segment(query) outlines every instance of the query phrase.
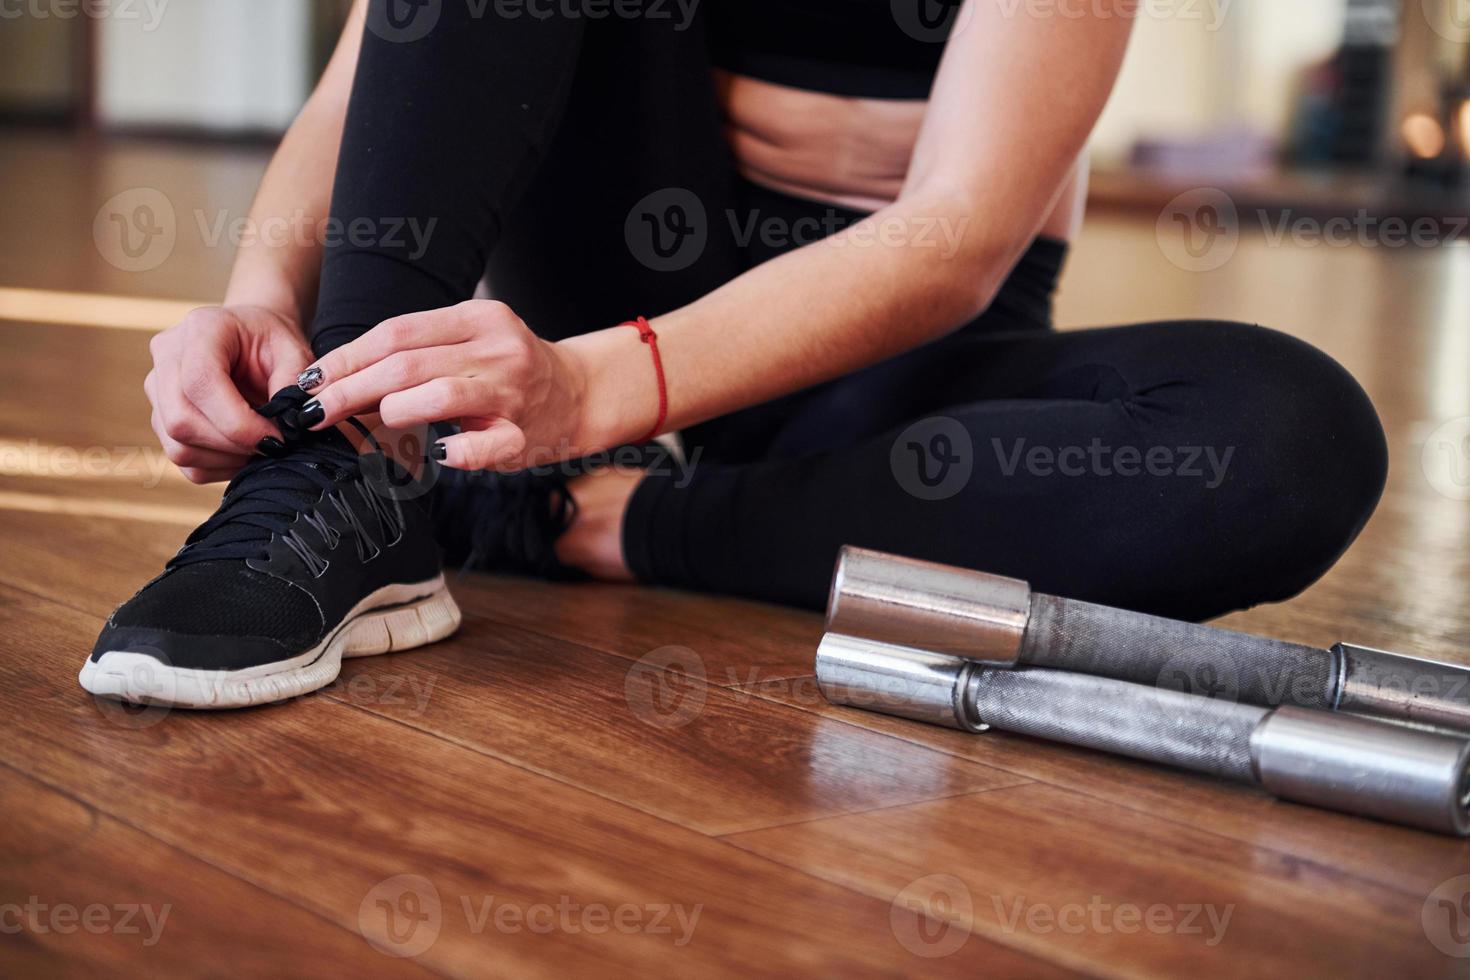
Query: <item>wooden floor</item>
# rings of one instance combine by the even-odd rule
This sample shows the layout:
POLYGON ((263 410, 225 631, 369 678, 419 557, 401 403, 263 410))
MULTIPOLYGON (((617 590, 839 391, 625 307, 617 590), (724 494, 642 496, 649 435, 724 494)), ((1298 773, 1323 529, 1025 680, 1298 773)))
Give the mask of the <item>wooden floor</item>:
MULTIPOLYGON (((420 652, 350 662, 330 690, 282 706, 220 714, 128 709, 84 695, 75 676, 107 612, 158 570, 219 492, 187 486, 153 449, 142 390, 148 332, 103 325, 152 308, 89 303, 75 293, 176 300, 218 296, 230 254, 201 240, 194 208, 240 215, 263 160, 258 153, 135 145, 87 149, 60 139, 2 136, 0 143, 0 550, 0 975, 183 974, 310 975, 789 975, 1468 976, 1470 961, 1441 951, 1466 924, 1430 894, 1470 868, 1470 844, 1295 806, 1202 778, 1001 734, 975 737, 826 706, 811 680, 818 616, 740 601, 621 587, 564 586, 478 575, 456 583, 466 622, 455 638, 420 652), (108 264, 92 244, 92 219, 103 200, 140 184, 164 189, 179 217, 176 251, 159 269, 129 273, 108 264)), ((1297 600, 1228 617, 1228 625, 1322 645, 1341 639, 1470 662, 1470 504, 1437 491, 1420 464, 1421 445, 1438 424, 1470 414, 1470 250, 1289 248, 1249 234, 1220 270, 1193 274, 1168 263, 1149 218, 1097 214, 1072 258, 1059 309, 1067 325, 1206 315, 1264 322, 1308 337, 1355 371, 1378 403, 1393 445, 1391 485, 1376 518, 1340 566, 1297 600)))

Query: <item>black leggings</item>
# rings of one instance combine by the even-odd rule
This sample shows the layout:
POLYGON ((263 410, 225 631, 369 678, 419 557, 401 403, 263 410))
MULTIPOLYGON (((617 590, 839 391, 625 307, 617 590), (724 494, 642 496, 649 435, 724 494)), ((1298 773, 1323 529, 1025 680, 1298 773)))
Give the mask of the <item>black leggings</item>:
MULTIPOLYGON (((694 427, 683 434, 690 467, 648 476, 639 485, 624 523, 624 553, 640 580, 820 607, 838 547, 850 543, 1022 577, 1040 590, 1169 615, 1198 619, 1299 592, 1329 568, 1361 530, 1380 496, 1388 465, 1383 434, 1368 398, 1341 366, 1303 342, 1257 327, 1210 321, 1171 322, 1062 333, 1051 330, 1051 295, 1066 246, 1040 238, 1022 258, 988 311, 940 341, 830 383, 694 427)), ((474 18, 466 5, 445 1, 436 29, 417 41, 392 41, 366 33, 338 168, 332 215, 343 222, 411 217, 437 222, 422 256, 389 241, 335 243, 327 252, 312 345, 321 352, 396 314, 468 299, 488 264, 492 291, 553 340, 678 307, 766 259, 854 220, 858 214, 761 189, 736 178, 723 139, 699 20, 686 32, 656 21, 474 18)))

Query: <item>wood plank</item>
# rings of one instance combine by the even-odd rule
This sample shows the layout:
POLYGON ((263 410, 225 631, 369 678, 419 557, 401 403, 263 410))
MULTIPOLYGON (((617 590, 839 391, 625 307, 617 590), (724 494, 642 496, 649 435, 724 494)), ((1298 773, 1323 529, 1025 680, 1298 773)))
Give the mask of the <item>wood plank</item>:
MULTIPOLYGON (((440 912, 424 921, 429 933, 401 930, 412 945, 435 934, 417 961, 439 972, 496 976, 645 975, 649 962, 665 962, 702 975, 746 975, 757 952, 762 971, 884 975, 916 968, 889 923, 914 913, 771 863, 748 852, 363 711, 324 699, 228 714, 176 711, 150 717, 120 716, 74 687, 76 639, 94 627, 92 616, 0 587, 0 707, 6 719, 0 759, 161 840, 350 930, 364 920, 379 942, 389 942, 375 902, 404 910, 404 881, 439 899, 440 912), (624 931, 583 914, 610 915, 624 905, 624 931), (518 910, 496 923, 500 906, 518 910)), ((985 941, 933 968, 940 975, 970 975, 980 963, 993 976, 1052 974, 1044 961, 985 941)))
POLYGON ((332 695, 404 723, 688 827, 716 834, 1013 785, 1026 779, 863 729, 707 683, 685 672, 689 651, 669 650, 670 659, 655 658, 639 664, 470 615, 458 636, 425 650, 400 656, 349 661, 332 695))
POLYGON ((483 581, 486 587, 465 591, 464 608, 499 622, 528 629, 636 661, 656 648, 673 645, 697 650, 710 684, 733 687, 810 673, 816 646, 822 632, 822 617, 816 613, 727 596, 702 595, 671 590, 627 585, 557 585, 511 576, 473 575, 455 579, 460 583, 483 581))
MULTIPOLYGON (((1024 778, 746 694, 727 690, 703 680, 704 668, 693 650, 670 648, 640 664, 470 615, 456 636, 427 649, 398 656, 349 661, 329 695, 689 827, 719 833, 1016 784, 1024 778)), ((70 555, 95 549, 88 532, 117 530, 117 521, 63 524, 52 518, 32 546, 35 562, 49 581, 61 581, 71 563, 52 560, 39 542, 73 544, 60 550, 70 555)), ((150 572, 128 577, 108 567, 93 574, 100 587, 68 596, 68 604, 98 617, 94 632, 115 603, 106 593, 126 597, 150 572)), ((79 666, 90 646, 91 636, 78 637, 72 653, 79 666)), ((485 585, 470 585, 459 594, 476 594, 485 585)))
POLYGON ((0 971, 12 976, 63 976, 132 975, 145 963, 151 976, 201 975, 226 963, 234 976, 325 976, 347 971, 410 977, 432 975, 409 959, 390 960, 364 942, 360 935, 257 888, 6 766, 0 766, 0 799, 4 799, 5 832, 0 839, 0 971))
POLYGON ((1425 896, 1447 877, 1448 868, 1470 868, 1470 842, 1277 800, 1262 791, 1187 772, 1003 732, 974 735, 830 704, 822 698, 813 678, 763 684, 753 690, 761 696, 969 759, 1055 787, 1064 787, 1098 801, 1189 828, 1197 828, 1295 862, 1330 869, 1410 895, 1425 896))
MULTIPOLYGON (((877 897, 903 894, 972 933, 1055 957, 1080 970, 1111 976, 1402 976, 1439 974, 1450 965, 1425 936, 1420 916, 1426 895, 1407 895, 1241 843, 1056 787, 1032 785, 735 835, 731 840, 753 851, 877 897)), ((927 934, 943 950, 944 932, 927 934)))

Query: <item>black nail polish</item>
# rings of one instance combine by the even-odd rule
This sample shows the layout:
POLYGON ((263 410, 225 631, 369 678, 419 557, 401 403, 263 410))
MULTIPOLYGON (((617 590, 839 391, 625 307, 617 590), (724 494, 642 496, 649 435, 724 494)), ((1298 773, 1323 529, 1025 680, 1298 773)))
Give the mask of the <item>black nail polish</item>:
POLYGON ((324 379, 324 374, 320 368, 313 365, 299 374, 296 383, 298 387, 305 391, 310 391, 321 385, 324 379))
POLYGON ((282 441, 272 436, 268 436, 263 438, 258 442, 256 447, 257 451, 263 455, 273 457, 286 454, 287 448, 282 441))
POLYGON ((298 422, 304 428, 309 428, 321 422, 325 416, 325 410, 317 400, 311 400, 302 406, 298 414, 298 422))
POLYGON ((430 448, 430 454, 431 458, 437 461, 443 461, 447 459, 447 449, 442 442, 436 442, 430 448))

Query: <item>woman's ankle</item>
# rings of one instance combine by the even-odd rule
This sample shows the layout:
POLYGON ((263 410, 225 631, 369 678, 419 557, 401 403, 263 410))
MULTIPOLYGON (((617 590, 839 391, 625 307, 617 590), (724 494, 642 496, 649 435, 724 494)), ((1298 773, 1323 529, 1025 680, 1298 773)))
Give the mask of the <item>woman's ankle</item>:
POLYGON ((577 506, 575 519, 556 541, 555 549, 558 559, 565 564, 580 569, 597 579, 608 581, 631 582, 634 578, 623 555, 622 542, 623 521, 632 495, 643 476, 640 472, 617 467, 596 470, 573 480, 566 486, 577 506))

